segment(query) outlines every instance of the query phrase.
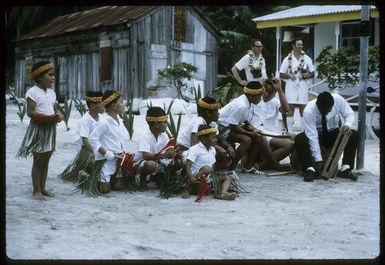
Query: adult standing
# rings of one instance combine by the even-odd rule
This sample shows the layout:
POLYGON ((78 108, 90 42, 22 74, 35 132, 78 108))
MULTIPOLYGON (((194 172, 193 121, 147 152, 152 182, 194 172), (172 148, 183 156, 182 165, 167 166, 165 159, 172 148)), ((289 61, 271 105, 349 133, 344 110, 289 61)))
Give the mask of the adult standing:
MULTIPOLYGON (((309 79, 313 78, 315 69, 312 61, 310 57, 306 55, 303 49, 303 44, 302 40, 297 38, 292 40, 292 51, 284 59, 281 66, 280 71, 280 78, 285 79, 286 81, 285 92, 286 96, 289 106, 289 111, 287 115, 287 121, 288 131, 292 133, 292 129, 294 120, 293 118, 295 107, 299 108, 301 119, 303 116, 303 112, 306 105, 308 101, 309 79)), ((302 120, 301 123, 302 126, 302 120)))
POLYGON ((251 81, 257 81, 261 82, 262 80, 267 78, 266 69, 266 65, 265 60, 262 55, 263 45, 259 39, 253 39, 251 43, 251 50, 245 55, 233 66, 231 70, 237 82, 243 86, 245 86, 251 81), (242 80, 239 74, 240 70, 245 70, 246 80, 242 80))

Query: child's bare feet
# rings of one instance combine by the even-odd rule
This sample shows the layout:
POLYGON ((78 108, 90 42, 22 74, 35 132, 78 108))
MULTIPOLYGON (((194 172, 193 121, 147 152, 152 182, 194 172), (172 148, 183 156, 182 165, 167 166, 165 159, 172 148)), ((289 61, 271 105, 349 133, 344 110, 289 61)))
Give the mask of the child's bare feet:
POLYGON ((55 197, 54 193, 50 192, 46 190, 42 190, 42 192, 41 193, 45 196, 51 197, 55 197))
POLYGON ((89 176, 90 175, 86 172, 82 170, 81 169, 78 173, 77 180, 78 178, 78 183, 81 183, 85 181, 89 176))
POLYGON ((182 191, 181 197, 185 199, 190 198, 191 197, 189 191, 187 190, 183 192, 182 191))
POLYGON ((234 200, 236 196, 236 194, 235 193, 223 192, 222 192, 219 198, 219 199, 226 200, 234 200))
POLYGON ((38 191, 37 192, 33 192, 33 198, 37 200, 46 200, 46 199, 43 194, 42 192, 38 191))

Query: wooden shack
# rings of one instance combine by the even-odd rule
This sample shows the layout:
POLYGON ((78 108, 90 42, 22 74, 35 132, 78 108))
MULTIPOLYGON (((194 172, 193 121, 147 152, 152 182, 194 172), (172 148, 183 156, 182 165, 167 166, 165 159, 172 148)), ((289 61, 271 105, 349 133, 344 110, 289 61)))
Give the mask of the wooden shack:
POLYGON ((15 88, 18 96, 23 96, 26 90, 33 84, 29 75, 33 63, 42 60, 52 61, 56 67, 56 78, 54 86, 58 98, 70 97, 83 98, 86 90, 101 91, 112 89, 121 91, 126 99, 155 97, 160 96, 176 96, 176 92, 161 81, 157 79, 157 70, 182 61, 196 66, 199 70, 193 77, 194 84, 199 84, 204 93, 211 91, 217 84, 217 42, 221 35, 212 23, 203 17, 199 9, 193 6, 105 6, 58 17, 22 36, 16 43, 16 77, 15 88))

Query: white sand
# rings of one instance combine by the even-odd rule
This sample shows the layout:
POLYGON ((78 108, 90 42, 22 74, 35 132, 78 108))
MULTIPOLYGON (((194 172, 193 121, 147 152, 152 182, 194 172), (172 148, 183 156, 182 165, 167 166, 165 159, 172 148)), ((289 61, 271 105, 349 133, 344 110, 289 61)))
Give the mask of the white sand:
MULTIPOLYGON (((77 147, 73 142, 73 134, 80 116, 74 108, 70 121, 70 131, 66 131, 64 121, 58 126, 57 149, 50 162, 47 187, 57 195, 42 202, 32 199, 31 169, 32 159, 14 159, 29 122, 28 116, 21 124, 17 114, 17 107, 8 103, 6 122, 6 255, 12 259, 124 259, 278 259, 371 259, 379 256, 379 163, 379 140, 367 140, 365 147, 365 166, 357 182, 336 178, 326 181, 320 180, 309 183, 304 182, 301 174, 271 177, 258 177, 246 174, 239 174, 241 183, 251 192, 239 196, 235 201, 222 201, 207 197, 200 203, 194 203, 195 198, 185 199, 178 197, 163 199, 158 197, 159 190, 154 187, 145 193, 134 193, 112 192, 106 197, 91 198, 75 189, 73 183, 63 182, 57 176, 74 157, 77 147)), ((135 127, 134 142, 128 143, 127 149, 132 150, 141 130, 145 128, 144 115, 135 117, 135 127)), ((183 125, 190 121, 186 114, 182 119, 183 125)))

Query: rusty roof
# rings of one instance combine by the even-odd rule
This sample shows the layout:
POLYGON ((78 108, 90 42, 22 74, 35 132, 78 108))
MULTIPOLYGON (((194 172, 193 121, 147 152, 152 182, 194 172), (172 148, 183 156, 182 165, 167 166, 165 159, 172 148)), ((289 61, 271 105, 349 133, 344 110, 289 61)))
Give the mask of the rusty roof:
POLYGON ((115 25, 124 23, 138 19, 146 13, 157 7, 155 6, 104 6, 94 9, 92 9, 67 15, 60 16, 50 21, 46 24, 31 31, 23 35, 19 40, 25 40, 32 39, 55 36, 67 33, 71 33, 73 32, 115 25))

